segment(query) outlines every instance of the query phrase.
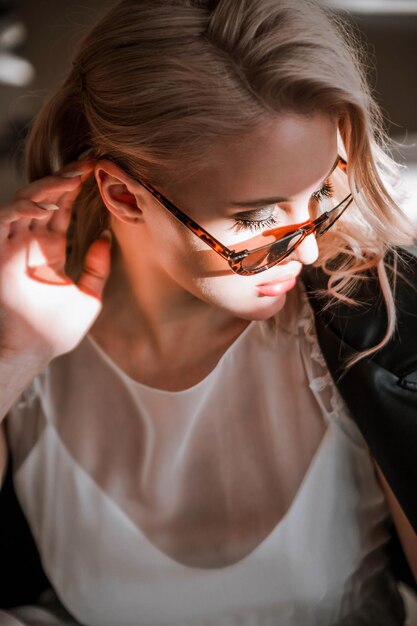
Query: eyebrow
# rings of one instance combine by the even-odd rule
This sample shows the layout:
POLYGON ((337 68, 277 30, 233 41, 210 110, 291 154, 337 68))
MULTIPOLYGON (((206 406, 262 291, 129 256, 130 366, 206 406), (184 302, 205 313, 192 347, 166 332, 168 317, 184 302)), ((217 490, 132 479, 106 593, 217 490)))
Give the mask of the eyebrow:
MULTIPOLYGON (((241 201, 231 202, 229 206, 233 207, 237 207, 254 208, 262 207, 282 202, 287 202, 291 201, 287 198, 281 197, 275 197, 273 198, 266 198, 250 201, 241 201)), ((340 159, 339 155, 338 155, 329 173, 324 177, 323 181, 327 179, 335 170, 338 164, 340 159)))

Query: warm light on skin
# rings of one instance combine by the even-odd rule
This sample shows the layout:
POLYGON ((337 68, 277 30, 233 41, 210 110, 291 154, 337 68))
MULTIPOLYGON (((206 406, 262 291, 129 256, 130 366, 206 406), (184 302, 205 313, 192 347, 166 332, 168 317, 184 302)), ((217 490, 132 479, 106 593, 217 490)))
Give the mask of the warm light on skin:
MULTIPOLYGON (((234 274, 225 262, 163 208, 150 194, 113 164, 108 162, 98 164, 96 175, 105 202, 112 214, 111 224, 121 251, 122 274, 128 275, 129 288, 141 312, 149 321, 197 314, 222 311, 229 317, 249 320, 269 318, 281 309, 285 301, 285 293, 273 298, 260 297, 256 285, 276 280, 300 270, 302 265, 312 263, 317 259, 318 250, 314 235, 307 237, 290 258, 259 275, 241 276, 234 274)), ((332 118, 321 115, 302 117, 288 114, 280 116, 237 141, 228 140, 211 152, 212 158, 200 168, 191 172, 181 164, 175 181, 169 180, 160 191, 223 243, 232 248, 251 237, 250 233, 234 232, 232 215, 249 209, 232 207, 233 202, 256 200, 260 198, 282 196, 293 201, 281 204, 283 225, 309 221, 309 199, 332 168, 337 155, 337 123, 332 118)))
POLYGON ((285 236, 290 232, 297 228, 301 228, 311 223, 311 220, 306 220, 305 222, 299 223, 278 227, 265 231, 262 235, 266 237, 273 237, 277 240, 285 236))

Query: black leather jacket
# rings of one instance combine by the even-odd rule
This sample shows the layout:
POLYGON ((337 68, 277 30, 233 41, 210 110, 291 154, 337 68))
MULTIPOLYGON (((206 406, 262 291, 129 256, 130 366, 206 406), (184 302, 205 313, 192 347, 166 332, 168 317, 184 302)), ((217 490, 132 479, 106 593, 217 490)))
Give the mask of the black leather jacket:
MULTIPOLYGON (((384 335, 387 324, 386 311, 376 275, 368 274, 369 279, 363 282, 355 295, 364 305, 357 310, 343 303, 323 312, 324 299, 315 294, 315 290, 326 287, 326 275, 318 269, 304 268, 303 277, 314 313, 318 340, 329 370, 351 414, 361 431, 370 449, 413 527, 417 533, 417 258, 402 250, 399 254, 398 269, 402 275, 397 278, 396 293, 397 324, 395 334, 386 346, 346 371, 343 365, 348 357, 377 344, 384 335)), ((397 576, 416 589, 416 585, 405 562, 396 534, 393 529, 392 555, 397 576)), ((392 262, 392 256, 387 259, 392 262)))
MULTIPOLYGON (((372 356, 361 361, 342 375, 346 357, 373 346, 383 337, 388 319, 375 275, 369 274, 369 280, 363 283, 356 296, 366 304, 358 310, 341 303, 327 312, 323 312, 324 301, 314 293, 316 288, 326 288, 326 276, 317 269, 305 268, 302 275, 315 316, 318 340, 329 369, 344 400, 408 518, 417 531, 417 258, 401 251, 400 271, 405 275, 397 283, 397 310, 398 320, 396 334, 385 347, 372 356)), ((39 592, 49 585, 42 570, 37 550, 14 493, 10 469, 0 497, 2 528, 0 535, 0 555, 2 566, 9 574, 0 589, 0 608, 34 602, 39 592)), ((399 578, 417 590, 416 585, 406 562, 396 534, 393 528, 391 547, 391 555, 394 572, 399 578)))

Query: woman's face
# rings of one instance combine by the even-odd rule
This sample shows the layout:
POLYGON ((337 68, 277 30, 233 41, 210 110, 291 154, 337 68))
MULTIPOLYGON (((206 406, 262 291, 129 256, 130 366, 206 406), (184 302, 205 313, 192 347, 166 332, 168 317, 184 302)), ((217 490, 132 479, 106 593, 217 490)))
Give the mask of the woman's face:
MULTIPOLYGON (((311 217, 312 204, 311 196, 321 188, 337 159, 337 125, 335 120, 322 114, 309 117, 284 114, 236 141, 231 140, 214 147, 206 164, 192 169, 179 161, 177 175, 159 188, 161 192, 223 244, 232 249, 241 249, 245 241, 264 231, 289 224, 305 222, 311 217)), ((268 319, 283 307, 288 290, 294 287, 295 279, 304 264, 311 264, 317 259, 318 253, 315 237, 311 235, 283 262, 257 275, 243 276, 235 274, 224 260, 170 214, 147 191, 139 190, 136 196, 143 218, 139 226, 133 229, 137 243, 138 257, 134 263, 140 263, 143 270, 149 272, 150 282, 158 281, 168 289, 177 289, 244 319, 268 319)))

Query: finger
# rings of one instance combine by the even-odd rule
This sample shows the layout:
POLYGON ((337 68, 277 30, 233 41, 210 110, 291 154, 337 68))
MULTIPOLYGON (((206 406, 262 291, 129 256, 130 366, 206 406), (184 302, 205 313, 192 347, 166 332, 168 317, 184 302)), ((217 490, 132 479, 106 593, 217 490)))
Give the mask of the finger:
MULTIPOLYGON (((74 203, 82 188, 82 184, 73 190, 65 193, 59 198, 58 203, 60 207, 60 211, 53 215, 48 224, 48 229, 61 234, 66 234, 71 218, 74 203)), ((82 183, 88 178, 90 174, 84 173, 82 179, 82 183)))
POLYGON ((78 282, 78 287, 83 291, 101 300, 105 284, 109 274, 111 265, 110 242, 109 237, 103 233, 100 238, 94 241, 89 248, 85 257, 83 272, 78 282))
POLYGON ((95 160, 90 157, 86 157, 70 163, 65 165, 59 170, 55 174, 66 177, 71 177, 75 172, 80 171, 83 173, 83 177, 89 175, 93 170, 95 166, 95 160))
POLYGON ((17 192, 14 197, 14 200, 28 199, 34 202, 56 203, 66 192, 70 192, 79 187, 82 181, 82 174, 69 178, 53 175, 34 181, 17 192))
POLYGON ((82 187, 80 187, 66 194, 59 199, 60 210, 55 213, 48 222, 48 229, 61 234, 66 234, 72 215, 73 205, 82 187))
POLYGON ((36 229, 31 225, 36 224, 41 228, 45 229, 48 222, 57 211, 58 207, 55 205, 44 204, 40 203, 39 207, 41 211, 40 215, 35 218, 22 215, 22 217, 14 221, 10 225, 10 231, 9 236, 27 235, 28 231, 32 231, 36 229))
POLYGON ((30 225, 33 219, 29 217, 22 217, 22 218, 11 223, 10 222, 9 234, 9 238, 15 237, 23 233, 27 233, 29 229, 30 225))
POLYGON ((59 207, 55 210, 45 210, 46 216, 42 219, 33 219, 29 225, 28 229, 33 233, 39 234, 40 233, 44 233, 48 231, 48 225, 55 214, 59 211, 59 207))
POLYGON ((19 200, 11 205, 0 209, 0 227, 1 225, 0 235, 3 240, 13 235, 13 233, 17 229, 11 225, 27 218, 39 220, 45 220, 51 215, 51 211, 43 208, 29 200, 19 200))
POLYGON ((71 219, 72 211, 72 207, 70 208, 62 208, 54 214, 48 222, 47 225, 48 230, 65 235, 68 229, 69 224, 71 219))
POLYGON ((25 217, 41 218, 50 214, 50 211, 56 210, 57 207, 52 205, 41 205, 27 199, 22 199, 16 201, 9 205, 0 208, 0 222, 7 224, 25 217))
POLYGON ((15 195, 15 199, 28 198, 38 202, 42 200, 52 202, 60 196, 66 191, 70 191, 75 188, 89 176, 93 170, 95 165, 95 161, 91 156, 92 149, 84 154, 79 160, 67 164, 52 175, 45 176, 37 180, 33 181, 20 190, 15 195))

